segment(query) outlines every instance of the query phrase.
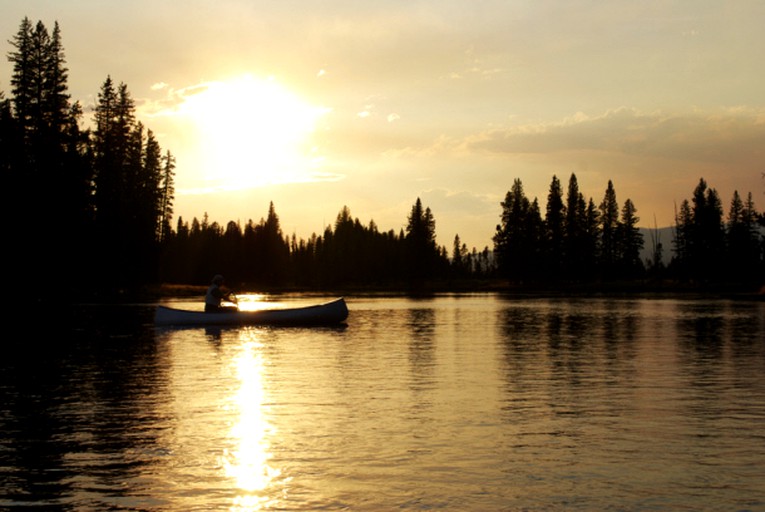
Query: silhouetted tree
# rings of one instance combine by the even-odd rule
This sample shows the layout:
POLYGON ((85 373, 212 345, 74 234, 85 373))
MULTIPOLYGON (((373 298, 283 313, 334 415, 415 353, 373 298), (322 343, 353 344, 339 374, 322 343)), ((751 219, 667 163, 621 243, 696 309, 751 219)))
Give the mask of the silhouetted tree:
POLYGON ((603 200, 600 205, 601 233, 601 261, 604 274, 607 278, 613 275, 618 257, 618 246, 617 246, 619 226, 619 208, 613 183, 609 179, 603 200))
POLYGON ((643 236, 640 232, 638 226, 639 219, 636 215, 637 210, 631 200, 627 199, 624 204, 622 211, 621 221, 619 229, 619 249, 621 274, 626 277, 635 277, 639 276, 643 269, 643 265, 640 254, 644 244, 643 236))
POLYGON ((270 202, 267 218, 261 222, 256 231, 261 241, 256 245, 257 250, 253 256, 252 264, 261 269, 259 276, 259 282, 269 287, 285 285, 288 273, 286 268, 289 261, 289 245, 282 232, 273 202, 270 202))
POLYGON ((572 172, 569 181, 566 199, 566 206, 564 210, 564 246, 563 253, 564 257, 561 263, 565 267, 568 279, 580 280, 587 277, 586 273, 589 259, 594 258, 594 254, 592 254, 586 227, 587 220, 586 203, 584 198, 579 189, 577 177, 572 172))
POLYGON ((243 234, 242 229, 239 223, 234 221, 229 221, 226 226, 223 232, 219 243, 216 243, 217 247, 216 253, 217 257, 215 261, 218 269, 215 273, 224 273, 230 286, 236 286, 241 279, 244 267, 249 263, 245 259, 243 253, 243 234))
POLYGON ((708 187, 706 182, 701 179, 693 194, 692 200, 693 222, 693 233, 692 245, 694 253, 693 261, 695 264, 692 268, 697 278, 706 279, 715 279, 719 277, 722 270, 723 256, 725 252, 725 245, 722 204, 716 190, 708 187))
POLYGON ((160 193, 159 216, 157 239, 162 243, 171 231, 171 224, 174 211, 173 208, 175 189, 175 181, 174 183, 176 160, 169 150, 164 157, 160 180, 160 193))
MULTIPOLYGON (((16 150, 20 145, 17 138, 18 130, 12 112, 10 100, 6 99, 2 91, 0 91, 0 172, 7 179, 13 179, 12 170, 18 167, 16 163, 18 156, 15 156, 16 150)), ((18 185, 15 181, 7 184, 11 190, 18 190, 18 185)))
POLYGON ((582 274, 585 279, 591 279, 595 276, 598 265, 600 261, 600 241, 601 237, 600 224, 600 216, 599 211, 591 197, 588 201, 584 214, 581 246, 582 250, 582 274))
POLYGON ((420 285, 426 280, 432 277, 439 258, 439 250, 435 242, 435 220, 429 207, 423 208, 422 201, 418 197, 410 212, 406 229, 406 241, 408 272, 409 283, 420 285))
POLYGON ((728 216, 727 227, 727 236, 728 260, 726 265, 727 273, 733 281, 743 283, 750 282, 754 284, 759 284, 763 281, 762 242, 757 223, 758 214, 755 208, 751 192, 747 195, 747 202, 742 201, 738 191, 734 191, 728 216))
POLYGON ((458 234, 456 234, 453 242, 451 262, 452 277, 460 278, 469 275, 471 267, 471 257, 466 245, 462 243, 458 234))
POLYGON ((548 275, 554 279, 562 278, 562 267, 564 260, 565 228, 565 211, 561 184, 557 176, 553 176, 550 186, 547 200, 545 221, 546 235, 546 251, 547 257, 546 266, 548 271, 548 275))
POLYGON ((517 282, 536 279, 539 275, 541 259, 544 248, 544 228, 536 199, 531 203, 526 196, 520 179, 516 179, 510 191, 506 195, 502 205, 501 223, 497 226, 494 238, 494 250, 500 272, 505 277, 517 282))
POLYGON ((675 242, 676 258, 673 264, 679 276, 705 282, 719 279, 723 272, 723 266, 725 251, 725 235, 722 217, 722 206, 716 190, 708 187, 706 181, 702 178, 693 193, 692 202, 683 201, 681 208, 676 220, 675 242))

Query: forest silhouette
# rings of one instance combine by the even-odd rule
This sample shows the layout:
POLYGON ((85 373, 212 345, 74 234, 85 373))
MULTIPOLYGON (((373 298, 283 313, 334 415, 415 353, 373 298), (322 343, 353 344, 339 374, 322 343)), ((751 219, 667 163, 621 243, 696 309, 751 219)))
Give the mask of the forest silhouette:
POLYGON ((68 94, 68 74, 58 22, 50 32, 43 23, 23 19, 7 56, 13 67, 8 97, 0 90, 0 168, 16 201, 5 200, 12 289, 22 298, 43 302, 51 291, 74 299, 123 297, 162 283, 204 285, 218 272, 243 289, 284 290, 409 290, 532 289, 623 287, 627 289, 662 283, 685 287, 734 286, 742 291, 757 291, 765 281, 763 215, 757 211, 750 191, 745 198, 735 191, 726 216, 720 196, 702 178, 677 211, 672 240, 666 246, 653 229, 647 242, 638 225, 637 207, 629 198, 620 204, 613 183, 609 180, 600 203, 582 196, 575 174, 570 175, 565 194, 559 178, 553 175, 543 211, 537 198, 527 198, 520 179, 516 179, 499 206, 493 247, 469 248, 456 235, 450 248, 437 244, 434 213, 416 197, 400 232, 381 230, 372 219, 364 224, 342 205, 335 221, 307 239, 283 234, 274 203, 260 221, 213 223, 207 218, 173 219, 175 156, 161 148, 153 132, 136 119, 136 106, 127 86, 107 76, 101 85, 93 111, 93 129, 83 129, 83 107, 68 94), (641 258, 648 242, 650 258, 641 258))

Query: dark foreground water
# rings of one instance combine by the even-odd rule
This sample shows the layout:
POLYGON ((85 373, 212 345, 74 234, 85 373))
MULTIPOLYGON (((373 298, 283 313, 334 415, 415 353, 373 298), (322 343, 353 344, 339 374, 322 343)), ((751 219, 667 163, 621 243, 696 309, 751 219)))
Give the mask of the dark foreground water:
POLYGON ((351 312, 346 328, 154 329, 151 305, 82 308, 72 326, 20 322, 17 334, 6 334, 6 352, 0 361, 0 509, 175 511, 204 510, 765 510, 765 303, 744 301, 572 299, 506 299, 491 294, 416 300, 397 298, 347 298, 351 312))

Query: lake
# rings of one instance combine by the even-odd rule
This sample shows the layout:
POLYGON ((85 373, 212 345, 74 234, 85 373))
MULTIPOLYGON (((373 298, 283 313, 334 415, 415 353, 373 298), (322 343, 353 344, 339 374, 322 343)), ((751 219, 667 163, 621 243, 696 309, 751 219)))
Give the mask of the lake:
MULTIPOLYGON (((697 299, 583 298, 521 298, 479 293, 419 299, 369 296, 347 297, 350 314, 346 326, 337 328, 287 328, 159 329, 152 326, 153 304, 78 307, 68 324, 21 323, 16 334, 6 333, 8 351, 0 365, 0 510, 248 511, 253 510, 765 510, 765 302, 697 299)), ((309 297, 291 296, 266 299, 300 303, 315 300, 309 297)))

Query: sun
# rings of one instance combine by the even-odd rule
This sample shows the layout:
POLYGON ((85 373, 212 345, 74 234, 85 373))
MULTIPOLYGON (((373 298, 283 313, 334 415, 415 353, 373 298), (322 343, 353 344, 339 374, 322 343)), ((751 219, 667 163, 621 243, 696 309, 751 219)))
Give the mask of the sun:
POLYGON ((193 122, 198 134, 198 153, 204 178, 212 189, 235 190, 274 184, 308 180, 318 158, 315 148, 310 145, 310 136, 315 131, 317 122, 327 109, 310 105, 273 79, 258 79, 249 74, 226 81, 208 82, 197 87, 186 96, 183 109, 193 122))

